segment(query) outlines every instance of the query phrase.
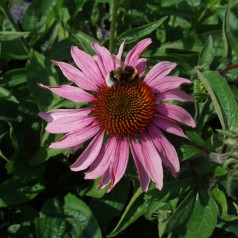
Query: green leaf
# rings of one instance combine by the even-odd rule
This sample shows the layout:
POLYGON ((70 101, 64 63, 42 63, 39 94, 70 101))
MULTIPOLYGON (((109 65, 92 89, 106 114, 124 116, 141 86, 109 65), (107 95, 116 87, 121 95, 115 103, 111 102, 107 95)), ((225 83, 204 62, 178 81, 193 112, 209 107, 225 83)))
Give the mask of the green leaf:
POLYGON ((223 30, 224 30, 223 35, 224 36, 226 52, 228 52, 228 45, 230 48, 236 55, 238 58, 238 45, 236 37, 233 34, 230 25, 230 18, 231 4, 228 4, 228 6, 225 13, 224 23, 223 30))
POLYGON ((201 79, 208 92, 211 98, 216 111, 220 121, 223 129, 233 129, 237 127, 238 125, 238 109, 237 104, 230 88, 226 81, 224 79, 218 72, 214 71, 209 71, 202 73, 198 70, 197 71, 200 81, 201 79))
POLYGON ((72 28, 68 28, 67 30, 71 33, 74 38, 75 39, 70 39, 75 42, 76 46, 77 45, 83 50, 87 52, 92 55, 96 54, 95 53, 91 46, 92 42, 99 42, 94 38, 93 38, 90 36, 82 32, 83 31, 76 30, 72 28))
POLYGON ((142 191, 140 187, 135 193, 131 199, 125 210, 120 219, 117 225, 113 230, 108 236, 109 237, 113 237, 120 233, 121 231, 125 230, 128 226, 134 222, 140 217, 142 216, 144 212, 145 206, 143 202, 142 191))
POLYGON ((0 99, 2 98, 9 101, 16 103, 20 103, 19 102, 16 98, 12 93, 13 92, 11 92, 5 88, 0 86, 0 99))
POLYGON ((196 146, 203 147, 208 150, 209 150, 209 147, 206 142, 202 139, 200 135, 199 135, 194 131, 186 131, 186 134, 188 137, 192 142, 192 143, 196 145, 196 146))
POLYGON ((33 181, 26 182, 21 179, 17 178, 13 178, 8 180, 1 184, 0 185, 0 207, 5 207, 20 204, 28 201, 32 199, 38 195, 39 193, 43 192, 45 188, 42 184, 33 182, 33 181))
POLYGON ((67 229, 66 224, 63 220, 59 218, 50 217, 46 217, 44 218, 39 218, 35 219, 36 234, 38 238, 43 238, 52 237, 50 238, 70 237, 67 233, 67 229))
POLYGON ((102 237, 100 229, 97 224, 96 220, 87 205, 82 201, 72 194, 65 195, 63 206, 57 199, 52 199, 47 202, 43 207, 41 217, 35 219, 35 224, 37 237, 42 238, 46 238, 50 237, 55 238, 72 238, 76 237, 93 238, 100 238, 102 237))
POLYGON ((227 191, 228 195, 234 197, 232 198, 237 199, 238 197, 238 170, 236 169, 229 173, 228 177, 227 178, 227 191))
POLYGON ((175 211, 171 216, 169 219, 164 232, 166 233, 170 233, 177 230, 179 226, 184 225, 186 224, 193 210, 195 202, 195 194, 194 190, 192 190, 179 205, 175 211))
POLYGON ((182 229, 182 230, 178 232, 185 238, 195 238, 193 237, 205 238, 210 237, 210 236, 215 228, 217 220, 217 209, 214 200, 209 197, 205 188, 200 190, 196 197, 195 205, 192 210, 192 213, 186 225, 186 229, 182 229))
POLYGON ((162 207, 170 201, 174 200, 172 199, 177 199, 178 197, 183 196, 184 193, 188 193, 189 190, 193 190, 194 186, 195 186, 194 181, 193 179, 189 178, 185 179, 180 179, 172 181, 165 181, 164 184, 163 189, 160 191, 154 188, 149 191, 148 192, 145 197, 146 199, 147 204, 145 216, 147 220, 153 220, 154 218, 154 214, 162 207))
POLYGON ((211 198, 212 197, 217 204, 218 208, 219 216, 222 220, 227 221, 229 221, 238 220, 238 216, 228 214, 228 210, 227 201, 225 194, 221 190, 216 187, 210 191, 211 198))
POLYGON ((5 83, 8 87, 12 87, 24 84, 27 80, 26 76, 26 72, 25 68, 15 68, 17 69, 10 70, 8 71, 4 74, 2 83, 5 85, 5 83))
POLYGON ((40 34, 46 30, 49 26, 52 21, 54 21, 55 13, 54 9, 55 9, 57 2, 57 0, 45 0, 37 1, 39 0, 34 0, 27 9, 23 17, 23 22, 22 22, 24 30, 29 31, 34 34, 40 34))
POLYGON ((38 84, 41 83, 45 85, 54 85, 54 86, 58 85, 58 77, 55 69, 52 63, 48 60, 41 54, 35 51, 33 51, 31 55, 30 61, 28 65, 27 66, 27 75, 28 85, 31 91, 36 102, 41 106, 46 109, 46 108, 49 109, 51 105, 59 101, 59 97, 57 97, 53 94, 47 90, 40 88, 38 84))
MULTIPOLYGON (((86 193, 87 196, 91 195, 96 196, 101 196, 98 200, 98 198, 93 199, 89 204, 89 205, 95 216, 98 221, 100 227, 103 228, 108 226, 112 220, 114 218, 119 215, 122 210, 123 210, 126 203, 127 202, 130 189, 130 184, 127 179, 122 179, 118 185, 114 188, 112 192, 106 194, 105 193, 108 188, 102 189, 95 188, 90 190, 86 193), (102 214, 102 210, 104 211, 102 214), (104 196, 101 195, 105 194, 104 196)), ((100 181, 95 181, 94 184, 98 183, 100 181)))
POLYGON ((205 69, 208 69, 210 65, 213 61, 214 57, 214 50, 212 36, 210 35, 206 43, 201 51, 199 55, 199 58, 198 65, 200 65, 204 66, 205 69))
POLYGON ((86 204, 73 195, 69 194, 65 197, 65 203, 63 207, 64 211, 69 223, 70 223, 73 229, 74 229, 72 233, 72 237, 79 237, 98 238, 102 237, 101 234, 100 228, 99 228, 95 219, 92 213, 86 204))
POLYGON ((17 39, 21 37, 27 37, 29 34, 29 32, 16 32, 4 31, 0 31, 0 41, 6 41, 13 40, 17 39))
POLYGON ((136 28, 131 29, 127 31, 126 31, 119 36, 118 35, 117 42, 119 43, 126 39, 127 43, 131 43, 137 41, 142 38, 143 38, 151 33, 159 27, 167 18, 167 15, 159 20, 136 28))

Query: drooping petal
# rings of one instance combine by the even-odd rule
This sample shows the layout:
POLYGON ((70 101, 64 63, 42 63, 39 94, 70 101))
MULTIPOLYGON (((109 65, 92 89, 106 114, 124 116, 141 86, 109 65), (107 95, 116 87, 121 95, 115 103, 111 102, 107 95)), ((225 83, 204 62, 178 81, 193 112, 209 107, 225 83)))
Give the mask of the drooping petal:
MULTIPOLYGON (((100 182, 97 186, 97 188, 102 189, 106 187, 111 181, 111 174, 108 168, 107 170, 104 174, 101 180, 100 181, 100 182)), ((109 192, 108 190, 107 192, 109 192)))
MULTIPOLYGON (((120 62, 121 60, 121 59, 124 47, 125 41, 123 41, 119 48, 118 52, 116 56, 116 57, 120 62)), ((121 65, 116 65, 117 67, 121 65)))
POLYGON ((135 67, 138 63, 138 61, 140 57, 143 52, 152 42, 153 41, 149 38, 145 38, 147 39, 142 40, 135 45, 128 53, 125 59, 125 65, 129 65, 135 67))
POLYGON ((96 43, 92 43, 92 46, 93 48, 96 52, 98 56, 97 61, 100 69, 104 78, 115 68, 114 60, 113 62, 115 56, 114 56, 104 47, 103 47, 96 43))
POLYGON ((96 91, 97 89, 97 88, 96 84, 89 80, 87 80, 86 76, 76 68, 69 64, 62 62, 52 61, 53 63, 59 67, 66 78, 67 78, 83 89, 86 90, 96 91))
POLYGON ((157 188, 161 190, 163 186, 163 174, 162 161, 160 156, 153 143, 150 138, 146 133, 142 133, 140 137, 141 139, 141 144, 142 150, 144 157, 143 157, 145 169, 147 173, 150 177, 153 182, 155 183, 156 187, 157 188))
POLYGON ((175 177, 177 172, 178 173, 180 169, 180 165, 176 150, 175 149, 173 146, 166 138, 157 127, 152 124, 148 127, 148 131, 150 135, 151 141, 153 141, 153 142, 161 157, 164 164, 170 171, 175 177))
POLYGON ((95 99, 94 96, 79 88, 72 86, 68 85, 52 86, 46 86, 42 84, 39 84, 40 87, 51 91, 61 97, 65 98, 74 102, 89 102, 94 100, 95 99))
POLYGON ((94 137, 94 138, 90 143, 86 149, 84 151, 78 158, 70 167, 71 170, 74 171, 78 171, 86 169, 96 158, 98 155, 102 147, 102 144, 104 136, 104 131, 98 133, 98 135, 94 137))
POLYGON ((165 101, 172 100, 185 101, 183 102, 188 101, 193 102, 194 100, 194 98, 188 94, 178 89, 173 89, 171 90, 165 91, 161 93, 158 93, 156 96, 155 100, 158 101, 165 101))
POLYGON ((189 113, 184 109, 178 106, 170 104, 158 104, 156 105, 155 106, 155 110, 157 111, 158 115, 161 115, 169 118, 182 124, 189 126, 193 128, 196 127, 195 123, 193 119, 189 113))
POLYGON ((85 108, 81 109, 59 109, 53 110, 46 112, 40 112, 38 115, 47 122, 50 123, 50 122, 59 121, 65 122, 70 119, 68 118, 74 117, 79 118, 79 119, 89 115, 92 110, 92 108, 85 108))
POLYGON ((183 131, 177 123, 164 117, 160 116, 157 116, 153 118, 153 123, 154 123, 159 127, 169 133, 174 134, 178 136, 183 137, 187 139, 187 137, 184 133, 183 131))
POLYGON ((142 165, 143 158, 142 160, 143 154, 141 149, 141 145, 133 138, 131 140, 131 150, 133 158, 135 162, 136 167, 138 172, 141 186, 142 187, 142 191, 147 192, 149 187, 150 181, 150 179, 146 172, 143 163, 142 165))
POLYGON ((160 81, 162 79, 172 71, 176 66, 176 64, 171 62, 168 62, 164 61, 166 62, 161 62, 157 64, 149 71, 144 80, 149 86, 153 87, 157 85, 158 85, 158 81, 160 81))
POLYGON ((158 93, 164 92, 166 91, 175 89, 181 86, 182 85, 188 85, 192 82, 187 79, 179 77, 173 76, 165 76, 164 78, 160 80, 154 85, 151 84, 150 86, 152 87, 153 92, 158 93))
POLYGON ((50 133, 54 134, 61 133, 66 133, 81 129, 89 125, 96 120, 95 119, 95 118, 91 116, 89 116, 82 118, 72 117, 67 120, 60 119, 60 120, 53 121, 47 124, 46 128, 44 129, 50 133))
POLYGON ((103 84, 104 83, 104 79, 102 75, 100 70, 95 62, 94 58, 90 55, 83 51, 79 49, 75 46, 72 46, 71 50, 71 54, 74 61, 78 67, 83 73, 83 74, 87 76, 88 80, 89 80, 99 86, 103 84))
POLYGON ((79 130, 71 132, 62 137, 59 141, 52 143, 49 148, 61 149, 65 148, 69 148, 80 145, 81 144, 85 142, 97 134, 97 133, 100 129, 100 127, 98 125, 94 124, 87 126, 79 130))
POLYGON ((129 148, 127 140, 125 138, 121 138, 123 139, 120 139, 115 150, 114 157, 114 158, 111 165, 111 182, 110 187, 108 191, 109 193, 113 188, 117 183, 118 183, 125 173, 127 167, 129 156, 129 148))
POLYGON ((85 179, 95 179, 100 177, 106 172, 109 167, 111 163, 111 161, 114 155, 116 144, 116 139, 113 135, 112 137, 110 137, 99 153, 99 154, 95 161, 91 164, 89 172, 88 171, 85 175, 85 179))
POLYGON ((138 60, 138 65, 137 63, 136 68, 138 72, 140 79, 144 73, 146 69, 146 64, 147 66, 146 62, 147 64, 147 59, 143 58, 142 58, 138 60))

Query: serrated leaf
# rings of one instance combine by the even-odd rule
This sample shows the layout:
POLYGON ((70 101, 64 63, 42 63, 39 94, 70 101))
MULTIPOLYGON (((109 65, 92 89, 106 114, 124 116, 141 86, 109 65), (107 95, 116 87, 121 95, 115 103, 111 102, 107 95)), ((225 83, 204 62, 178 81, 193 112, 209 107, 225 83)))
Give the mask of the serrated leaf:
POLYGON ((118 35, 117 42, 119 43, 126 39, 127 43, 131 43, 137 41, 142 38, 148 35, 158 28, 167 18, 167 16, 162 18, 157 21, 150 23, 146 25, 131 29, 127 31, 126 31, 119 36, 118 35))
POLYGON ((21 37, 26 37, 31 33, 27 32, 16 32, 4 31, 0 31, 0 41, 8 41, 17 39, 21 37))

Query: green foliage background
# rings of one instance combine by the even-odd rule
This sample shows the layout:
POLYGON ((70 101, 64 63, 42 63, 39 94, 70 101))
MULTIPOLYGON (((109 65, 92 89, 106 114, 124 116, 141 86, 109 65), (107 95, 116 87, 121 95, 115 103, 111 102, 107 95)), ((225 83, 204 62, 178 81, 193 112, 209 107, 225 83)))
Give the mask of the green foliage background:
POLYGON ((195 103, 182 105, 194 116, 197 126, 195 130, 185 131, 191 141, 168 136, 178 151, 181 162, 181 173, 175 178, 165 171, 165 183, 162 191, 157 191, 152 184, 147 194, 141 192, 136 171, 132 162, 129 165, 126 175, 111 193, 96 189, 97 181, 85 181, 82 173, 70 172, 69 166, 85 148, 81 148, 76 154, 67 159, 67 151, 48 149, 49 144, 60 137, 44 131, 45 124, 37 115, 39 111, 45 111, 58 108, 78 108, 82 106, 65 100, 39 88, 38 83, 49 85, 57 85, 67 81, 49 60, 71 62, 70 47, 76 45, 90 54, 94 54, 90 45, 94 40, 105 46, 109 46, 109 20, 111 2, 107 0, 33 0, 21 18, 16 20, 11 10, 13 4, 23 4, 23 0, 0 0, 0 25, 0 237, 37 237, 42 238, 97 237, 200 237, 238 237, 238 141, 237 137, 238 119, 238 5, 237 1, 215 0, 121 0, 115 1, 117 5, 116 38, 116 49, 123 40, 127 38, 126 51, 142 38, 149 37, 153 38, 153 43, 143 56, 148 58, 148 69, 161 60, 177 62, 178 66, 174 74, 193 80, 193 86, 183 89, 195 97, 195 103))

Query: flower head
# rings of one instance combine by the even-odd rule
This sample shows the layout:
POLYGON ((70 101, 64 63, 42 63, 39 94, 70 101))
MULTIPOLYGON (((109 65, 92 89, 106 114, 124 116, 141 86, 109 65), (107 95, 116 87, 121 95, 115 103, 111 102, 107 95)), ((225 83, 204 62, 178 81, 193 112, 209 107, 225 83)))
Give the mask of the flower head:
POLYGON ((102 177, 98 187, 103 188, 110 183, 109 191, 119 182, 126 170, 130 152, 134 160, 139 176, 142 190, 147 192, 151 179, 159 190, 163 187, 163 170, 162 163, 174 175, 179 172, 180 168, 179 160, 175 149, 163 134, 161 129, 178 136, 187 138, 179 125, 195 126, 192 116, 179 106, 163 103, 168 100, 193 101, 192 97, 178 89, 181 85, 190 84, 190 80, 174 76, 166 76, 176 67, 176 63, 166 62, 161 62, 155 65, 142 80, 143 75, 146 69, 146 58, 139 58, 143 52, 151 43, 151 39, 143 39, 127 54, 123 65, 121 61, 124 43, 120 47, 117 55, 113 55, 105 48, 96 43, 91 44, 97 55, 92 56, 73 46, 71 52, 74 61, 78 68, 63 62, 54 62, 61 70, 64 76, 78 86, 65 85, 57 86, 46 86, 41 84, 40 86, 53 92, 58 95, 74 102, 91 102, 91 107, 80 109, 60 109, 38 113, 47 123, 46 130, 51 133, 66 133, 60 140, 51 144, 50 148, 60 149, 65 148, 76 150, 86 141, 91 140, 87 148, 70 167, 72 171, 79 171, 89 168, 85 175, 85 179, 94 179, 102 177), (108 138, 105 142, 104 138, 108 138))

